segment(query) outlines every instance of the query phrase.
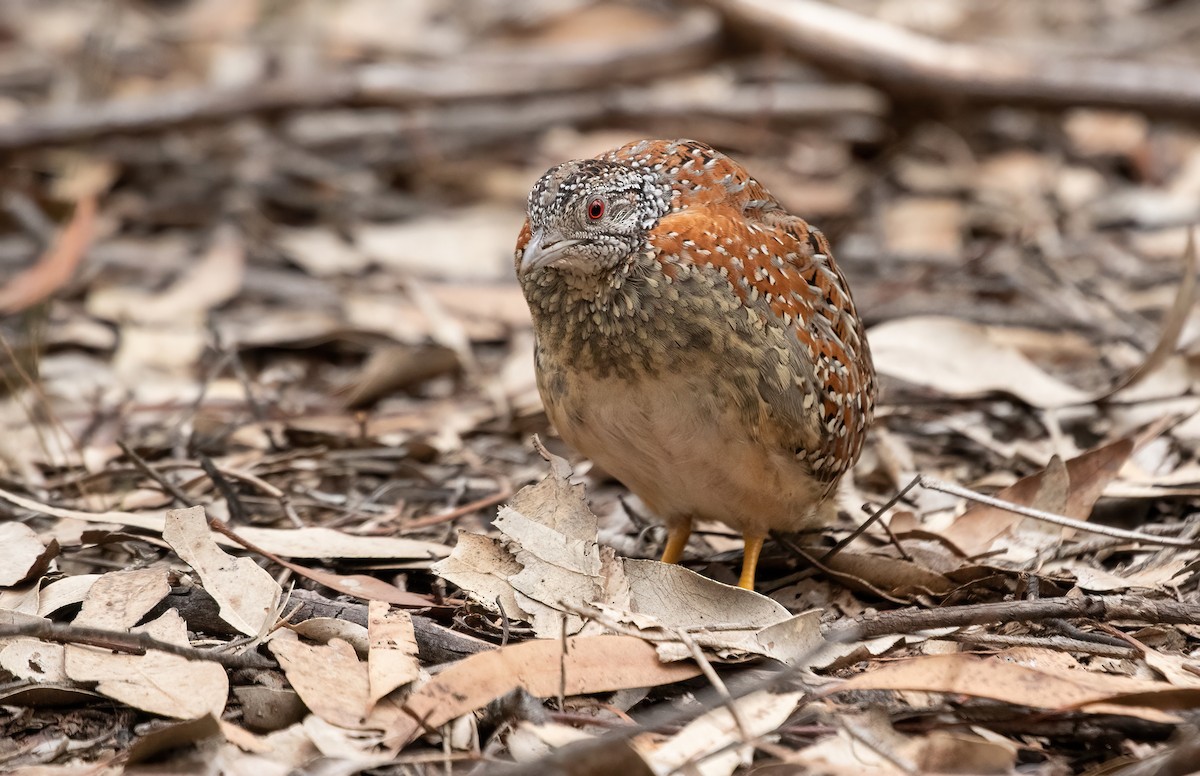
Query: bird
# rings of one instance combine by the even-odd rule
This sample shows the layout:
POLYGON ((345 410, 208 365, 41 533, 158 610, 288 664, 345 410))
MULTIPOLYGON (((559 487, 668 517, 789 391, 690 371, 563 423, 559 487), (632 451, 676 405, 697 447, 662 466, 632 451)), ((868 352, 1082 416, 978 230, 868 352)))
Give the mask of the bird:
POLYGON ((591 158, 568 161, 551 168, 532 187, 514 255, 515 268, 533 323, 537 385, 548 417, 564 441, 624 484, 668 527, 662 562, 680 561, 696 520, 717 520, 741 532, 745 545, 738 586, 754 590, 758 559, 769 531, 798 531, 835 520, 837 484, 858 459, 875 410, 876 379, 863 324, 825 234, 785 208, 733 158, 698 140, 638 140, 591 158))

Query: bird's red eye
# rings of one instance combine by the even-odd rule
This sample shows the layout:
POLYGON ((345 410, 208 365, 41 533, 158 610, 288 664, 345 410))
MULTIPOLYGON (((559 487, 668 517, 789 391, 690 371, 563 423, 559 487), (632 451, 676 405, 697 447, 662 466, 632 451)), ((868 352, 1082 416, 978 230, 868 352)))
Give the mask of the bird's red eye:
POLYGON ((597 220, 604 216, 605 210, 605 204, 603 200, 596 197, 589 202, 587 211, 589 219, 597 220))

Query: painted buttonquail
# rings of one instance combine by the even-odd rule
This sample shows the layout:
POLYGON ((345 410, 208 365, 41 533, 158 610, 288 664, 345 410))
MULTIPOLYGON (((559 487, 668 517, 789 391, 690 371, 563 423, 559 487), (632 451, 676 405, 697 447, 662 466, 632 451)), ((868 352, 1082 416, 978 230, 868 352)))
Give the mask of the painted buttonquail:
POLYGON ((741 531, 746 543, 739 586, 752 590, 759 553, 768 530, 792 531, 829 521, 836 513, 834 496, 841 476, 857 461, 873 413, 875 378, 868 345, 847 284, 822 233, 786 210, 735 161, 703 143, 690 140, 645 140, 584 160, 568 161, 549 170, 533 187, 515 253, 516 270, 535 324, 537 383, 548 415, 565 441, 613 474, 665 521, 670 531, 662 561, 675 563, 683 553, 694 519, 716 519, 741 531))

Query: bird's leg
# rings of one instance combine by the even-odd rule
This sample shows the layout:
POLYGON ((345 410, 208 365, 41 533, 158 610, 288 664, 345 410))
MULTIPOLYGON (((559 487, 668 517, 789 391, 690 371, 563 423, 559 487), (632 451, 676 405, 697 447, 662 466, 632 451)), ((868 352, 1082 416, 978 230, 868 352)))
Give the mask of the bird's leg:
POLYGON ((744 545, 744 558, 738 587, 749 590, 754 590, 756 569, 760 554, 766 537, 760 534, 743 533, 744 545))
POLYGON ((668 539, 661 559, 662 563, 676 563, 681 559, 692 530, 692 523, 691 518, 687 518, 682 521, 671 525, 668 529, 668 539))

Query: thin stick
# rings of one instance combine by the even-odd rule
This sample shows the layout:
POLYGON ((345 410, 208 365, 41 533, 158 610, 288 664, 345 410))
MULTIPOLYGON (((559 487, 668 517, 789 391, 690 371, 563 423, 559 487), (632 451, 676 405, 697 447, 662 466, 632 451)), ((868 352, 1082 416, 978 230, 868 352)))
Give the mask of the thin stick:
POLYGON ((228 505, 230 521, 239 524, 245 524, 247 515, 240 498, 230 482, 216 466, 210 458, 202 454, 198 454, 201 466, 225 499, 228 505))
POLYGON ((1064 527, 1125 540, 1161 546, 1192 548, 1200 547, 1200 540, 1184 539, 1173 537, 1163 537, 1080 521, 1058 514, 1016 504, 982 494, 964 487, 945 482, 927 475, 918 475, 922 487, 954 495, 989 506, 1064 527))
POLYGON ((23 622, 10 624, 0 624, 0 638, 26 636, 57 643, 87 645, 132 654, 144 654, 149 650, 167 653, 192 661, 204 661, 217 663, 227 668, 273 668, 275 663, 252 651, 234 654, 201 649, 159 640, 146 634, 56 623, 41 618, 23 622))
POLYGON ((197 502, 187 495, 179 486, 172 482, 164 475, 153 467, 143 458, 138 454, 123 440, 117 439, 117 445, 137 469, 160 485, 175 502, 185 507, 193 505, 197 502))
POLYGON ((460 506, 447 512, 419 518, 404 524, 404 529, 415 529, 427 527, 451 521, 466 514, 503 502, 513 495, 512 486, 506 484, 503 488, 492 494, 460 506))
POLYGON ((689 650, 691 655, 730 713, 744 745, 753 746, 754 738, 734 698, 697 643, 685 630, 672 630, 689 650))
POLYGON ((865 532, 867 528, 893 507, 916 486, 922 482, 919 474, 900 490, 886 503, 876 510, 873 514, 848 536, 839 542, 823 556, 819 560, 821 564, 826 564, 847 546, 865 532))

